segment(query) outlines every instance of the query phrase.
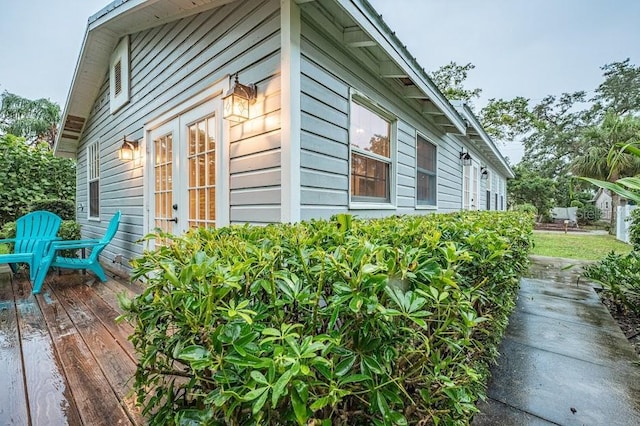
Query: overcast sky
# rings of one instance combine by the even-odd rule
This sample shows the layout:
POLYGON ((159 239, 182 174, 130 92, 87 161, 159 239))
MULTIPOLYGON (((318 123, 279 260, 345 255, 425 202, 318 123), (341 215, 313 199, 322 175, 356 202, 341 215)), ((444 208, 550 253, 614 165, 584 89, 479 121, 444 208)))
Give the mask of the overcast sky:
MULTIPOLYGON (((483 89, 482 98, 475 104, 479 109, 490 98, 511 98, 522 95, 535 102, 547 95, 580 90, 593 91, 602 80, 600 66, 630 57, 633 64, 640 64, 640 0, 369 0, 427 71, 431 71, 451 61, 463 64, 470 62, 477 66, 469 75, 468 87, 483 89)), ((86 28, 87 18, 108 4, 108 0, 0 0, 0 92, 5 90, 30 99, 48 98, 64 106, 86 28)), ((520 149, 515 143, 502 148, 503 153, 513 160, 518 160, 520 149)))

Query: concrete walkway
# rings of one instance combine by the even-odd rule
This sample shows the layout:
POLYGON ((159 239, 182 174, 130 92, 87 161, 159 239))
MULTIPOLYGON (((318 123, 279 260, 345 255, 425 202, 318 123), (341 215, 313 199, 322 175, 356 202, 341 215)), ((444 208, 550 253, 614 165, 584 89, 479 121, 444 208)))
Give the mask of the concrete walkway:
POLYGON ((591 286, 581 278, 581 263, 563 271, 571 263, 562 259, 535 257, 529 276, 522 279, 517 306, 499 349, 498 365, 493 366, 487 401, 479 404, 480 413, 475 416, 473 425, 640 425, 640 360, 591 286))

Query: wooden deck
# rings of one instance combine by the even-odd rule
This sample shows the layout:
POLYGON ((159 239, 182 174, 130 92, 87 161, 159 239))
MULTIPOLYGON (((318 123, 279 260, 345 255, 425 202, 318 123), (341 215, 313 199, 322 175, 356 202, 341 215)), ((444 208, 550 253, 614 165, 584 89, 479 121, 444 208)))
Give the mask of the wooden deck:
POLYGON ((128 338, 133 328, 124 322, 116 323, 115 318, 122 312, 117 303, 117 293, 126 292, 130 295, 141 292, 141 287, 111 279, 106 283, 101 283, 91 274, 72 273, 50 273, 40 295, 32 296, 30 282, 22 274, 10 281, 8 274, 0 274, 0 425, 120 425, 145 424, 139 409, 134 406, 134 397, 130 391, 136 364, 136 356, 128 338))

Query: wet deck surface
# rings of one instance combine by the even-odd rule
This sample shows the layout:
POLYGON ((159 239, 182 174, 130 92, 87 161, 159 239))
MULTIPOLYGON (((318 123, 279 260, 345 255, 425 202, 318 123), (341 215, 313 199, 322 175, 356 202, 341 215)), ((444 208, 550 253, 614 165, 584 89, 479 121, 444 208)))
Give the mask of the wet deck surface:
POLYGON ((479 404, 480 413, 475 416, 473 425, 640 425, 640 360, 590 284, 580 277, 583 263, 550 258, 535 257, 527 278, 522 279, 516 310, 510 318, 510 323, 499 349, 500 355, 497 365, 492 368, 492 378, 488 387, 488 401, 479 404))
POLYGON ((124 291, 130 295, 142 291, 140 287, 110 279, 107 283, 100 283, 91 274, 66 273, 61 276, 50 274, 40 295, 32 296, 30 282, 22 276, 10 280, 8 273, 0 271, 0 379, 0 425, 125 425, 145 424, 129 392, 136 366, 133 346, 127 339, 133 328, 124 322, 116 323, 115 318, 122 313, 117 302, 117 294, 124 291))

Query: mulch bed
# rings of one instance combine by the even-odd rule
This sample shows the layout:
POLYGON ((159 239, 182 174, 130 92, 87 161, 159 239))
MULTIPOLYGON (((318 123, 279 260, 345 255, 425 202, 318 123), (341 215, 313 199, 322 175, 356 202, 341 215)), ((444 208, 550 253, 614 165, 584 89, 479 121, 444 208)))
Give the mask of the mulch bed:
POLYGON ((638 355, 640 356, 640 315, 627 309, 602 293, 599 294, 603 304, 609 309, 609 311, 618 324, 638 355))

